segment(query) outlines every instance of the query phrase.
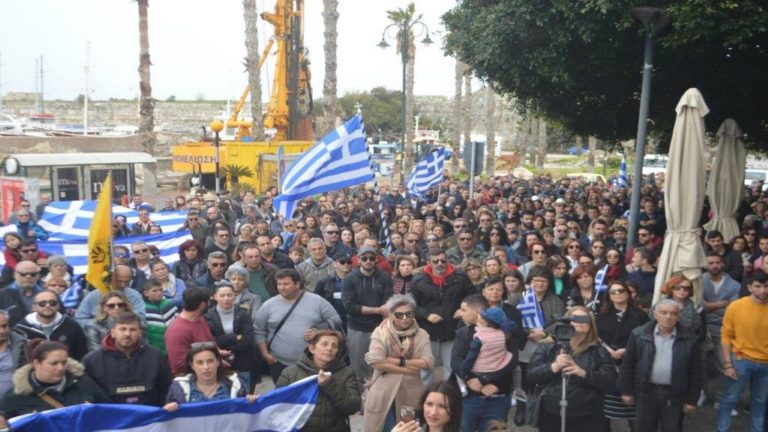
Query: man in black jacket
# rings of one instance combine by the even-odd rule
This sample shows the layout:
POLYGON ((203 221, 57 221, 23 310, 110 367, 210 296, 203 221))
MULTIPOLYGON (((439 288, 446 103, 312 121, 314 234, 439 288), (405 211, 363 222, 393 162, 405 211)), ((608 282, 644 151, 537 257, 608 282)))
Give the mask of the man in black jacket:
POLYGON ((360 267, 351 271, 342 281, 342 302, 347 312, 348 340, 350 364, 356 375, 358 386, 362 387, 372 373, 364 357, 369 348, 371 335, 381 322, 387 311, 384 305, 392 294, 393 283, 388 274, 376 268, 377 253, 376 249, 370 246, 362 246, 358 253, 360 267))
POLYGON ((79 361, 87 354, 87 339, 83 329, 72 317, 60 314, 60 303, 58 295, 54 292, 49 290, 43 290, 36 294, 33 301, 33 312, 29 314, 15 326, 14 330, 24 334, 29 340, 39 338, 45 340, 61 342, 69 347, 69 356, 79 361))
POLYGON ((116 403, 160 406, 164 405, 164 398, 172 379, 166 357, 156 348, 144 343, 141 339, 140 317, 132 312, 122 312, 115 318, 115 326, 102 342, 98 350, 90 352, 83 360, 86 372, 110 397, 116 403))
MULTIPOLYGON (((469 295, 474 294, 475 290, 469 278, 447 262, 445 250, 436 249, 430 252, 429 262, 426 266, 424 272, 414 277, 413 281, 412 294, 417 303, 416 316, 419 326, 427 332, 430 336, 432 352, 435 360, 435 368, 443 366, 443 379, 448 379, 452 371, 450 364, 451 351, 456 334, 461 301, 469 295)), ((421 371, 421 377, 426 387, 432 380, 433 369, 421 371)))
POLYGON ((680 307, 676 300, 664 299, 657 303, 654 314, 656 322, 652 321, 634 330, 631 335, 622 361, 621 376, 622 400, 629 405, 636 405, 636 430, 640 432, 660 430, 664 432, 678 431, 682 420, 682 415, 691 413, 696 409, 703 378, 701 353, 699 344, 695 335, 678 323, 680 307))

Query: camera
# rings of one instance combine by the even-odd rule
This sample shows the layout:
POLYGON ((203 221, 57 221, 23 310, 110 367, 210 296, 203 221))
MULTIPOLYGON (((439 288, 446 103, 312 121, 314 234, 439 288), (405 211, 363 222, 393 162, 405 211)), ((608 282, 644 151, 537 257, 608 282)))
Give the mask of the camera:
POLYGON ((570 346, 570 342, 575 333, 575 328, 570 324, 575 323, 589 324, 591 319, 587 316, 577 315, 572 317, 562 316, 555 316, 554 318, 557 324, 555 326, 552 334, 557 343, 562 346, 564 350, 568 350, 570 346))

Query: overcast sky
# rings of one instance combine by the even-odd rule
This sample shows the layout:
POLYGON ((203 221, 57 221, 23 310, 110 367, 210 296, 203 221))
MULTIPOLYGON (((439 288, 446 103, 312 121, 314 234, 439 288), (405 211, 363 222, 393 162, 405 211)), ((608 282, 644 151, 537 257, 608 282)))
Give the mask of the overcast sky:
MULTIPOLYGON (((43 55, 45 99, 73 99, 84 91, 87 44, 90 40, 90 95, 92 99, 135 98, 138 93, 138 8, 134 0, 0 0, 0 76, 1 92, 35 92, 35 60, 43 55)), ((194 99, 201 95, 209 99, 238 98, 248 81, 241 62, 245 55, 242 0, 150 0, 149 21, 152 84, 154 97, 162 100, 173 94, 179 99, 194 99)), ((376 47, 388 22, 385 11, 407 6, 407 0, 340 0, 338 30, 338 93, 367 90, 377 86, 400 90, 402 81, 400 58, 392 47, 385 50, 376 47)), ((440 42, 428 47, 418 45, 417 52, 415 93, 419 95, 452 95, 454 60, 443 55, 440 42)), ((305 0, 305 45, 309 49, 315 98, 321 97, 324 70, 322 0, 305 0)), ((450 0, 416 0, 415 4, 431 32, 443 30, 439 17, 456 3, 450 0)), ((274 65, 270 58, 262 73, 264 95, 268 97, 274 65)), ((262 21, 259 27, 259 48, 263 49, 267 37, 272 34, 272 27, 262 21)), ((257 0, 258 12, 274 8, 274 1, 257 0)))

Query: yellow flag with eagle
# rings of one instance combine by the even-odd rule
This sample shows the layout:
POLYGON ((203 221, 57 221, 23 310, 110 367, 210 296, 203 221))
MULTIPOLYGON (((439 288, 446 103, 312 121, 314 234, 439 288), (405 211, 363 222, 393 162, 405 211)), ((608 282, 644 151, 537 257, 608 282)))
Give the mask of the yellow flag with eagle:
POLYGON ((112 225, 112 175, 110 171, 101 189, 89 232, 88 245, 88 264, 86 276, 86 280, 103 294, 109 292, 111 288, 112 266, 112 242, 113 238, 112 225))

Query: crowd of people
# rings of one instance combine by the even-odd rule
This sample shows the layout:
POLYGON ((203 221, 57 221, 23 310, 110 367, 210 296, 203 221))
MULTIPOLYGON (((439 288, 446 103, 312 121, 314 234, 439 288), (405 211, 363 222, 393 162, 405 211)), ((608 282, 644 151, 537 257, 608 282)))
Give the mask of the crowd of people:
MULTIPOLYGON (((171 411, 186 403, 244 397, 256 401, 255 386, 270 378, 278 388, 316 374, 320 390, 315 409, 303 431, 350 431, 350 415, 362 413, 364 431, 479 431, 511 429, 527 423, 545 431, 561 430, 563 396, 567 401, 565 424, 571 430, 609 431, 613 420, 627 420, 635 431, 682 431, 685 418, 708 400, 717 404, 717 431, 728 431, 732 417, 742 410, 751 417, 751 431, 763 431, 768 385, 768 348, 764 341, 768 306, 768 203, 760 185, 746 190, 737 219, 743 232, 726 242, 722 232, 700 230, 708 261, 699 280, 674 273, 660 288, 660 299, 653 304, 657 263, 666 229, 661 179, 645 179, 637 239, 627 248, 629 191, 621 186, 539 176, 524 180, 509 175, 478 182, 473 195, 464 183, 449 178, 419 201, 401 187, 382 187, 378 197, 365 186, 302 199, 295 214, 286 218, 273 210, 274 187, 259 197, 245 189, 236 194, 197 193, 165 200, 158 211, 186 211, 184 226, 191 238, 179 246, 178 261, 168 264, 145 237, 113 248, 112 291, 102 294, 74 276, 66 256, 46 255, 37 245, 48 236, 36 223, 43 211, 22 206, 14 215, 18 230, 4 235, 5 266, 0 277, 0 412, 5 418, 74 404, 106 402, 153 405, 171 411), (745 388, 751 393, 749 408, 738 403, 745 388)), ((150 218, 154 210, 139 194, 130 202, 140 219, 130 227, 123 216, 114 217, 113 232, 119 238, 163 232, 150 218)), ((709 220, 709 208, 702 208, 701 224, 709 220)))

